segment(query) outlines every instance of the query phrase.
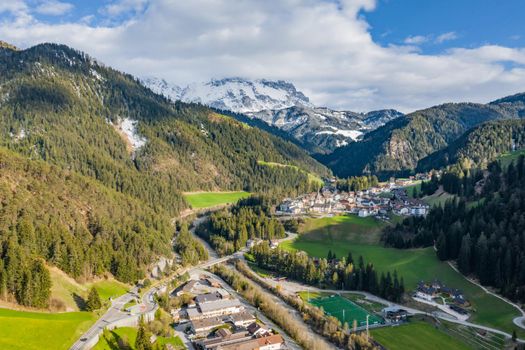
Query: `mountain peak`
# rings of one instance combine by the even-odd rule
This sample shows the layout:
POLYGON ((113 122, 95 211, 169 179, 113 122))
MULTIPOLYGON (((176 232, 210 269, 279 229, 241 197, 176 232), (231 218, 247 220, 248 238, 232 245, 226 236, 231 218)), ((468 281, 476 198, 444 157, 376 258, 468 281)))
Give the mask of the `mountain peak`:
POLYGON ((11 50, 15 51, 19 51, 19 49, 15 46, 4 41, 0 40, 0 48, 8 49, 11 50))
POLYGON ((251 80, 240 77, 228 77, 220 79, 212 79, 207 82, 197 83, 193 83, 183 88, 167 82, 163 79, 155 78, 145 78, 141 81, 152 90, 173 100, 181 100, 185 102, 199 103, 213 107, 218 109, 227 110, 238 113, 253 113, 265 110, 272 110, 288 108, 299 105, 308 106, 312 106, 308 98, 291 83, 281 80, 274 81, 265 79, 255 80, 251 80))

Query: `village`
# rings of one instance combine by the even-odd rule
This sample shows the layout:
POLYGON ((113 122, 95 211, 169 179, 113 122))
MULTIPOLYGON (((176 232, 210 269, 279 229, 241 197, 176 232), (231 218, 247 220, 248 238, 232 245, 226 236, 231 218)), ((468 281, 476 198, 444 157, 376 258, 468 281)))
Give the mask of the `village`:
POLYGON ((195 277, 176 289, 170 294, 171 298, 182 301, 181 307, 172 309, 171 313, 175 321, 177 333, 192 343, 195 349, 208 350, 250 350, 254 349, 265 350, 273 350, 288 349, 282 336, 260 320, 261 315, 256 315, 255 309, 243 303, 231 293, 215 278, 207 275, 201 275, 195 277))
POLYGON ((340 191, 335 184, 335 178, 325 182, 325 186, 319 191, 301 195, 295 198, 286 198, 277 208, 276 215, 292 215, 296 216, 309 215, 322 215, 354 214, 360 217, 367 217, 372 216, 386 221, 390 220, 389 213, 400 216, 426 216, 430 206, 419 199, 409 197, 405 188, 428 179, 428 174, 420 174, 407 179, 392 179, 388 182, 381 183, 376 186, 361 191, 340 191))

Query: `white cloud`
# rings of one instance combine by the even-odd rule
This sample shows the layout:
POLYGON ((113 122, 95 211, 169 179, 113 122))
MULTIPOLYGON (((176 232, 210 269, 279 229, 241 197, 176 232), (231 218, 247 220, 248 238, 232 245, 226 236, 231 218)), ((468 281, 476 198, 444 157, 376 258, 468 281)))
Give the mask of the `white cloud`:
POLYGON ((131 12, 138 13, 142 11, 145 7, 149 0, 118 0, 104 7, 101 12, 107 15, 113 16, 117 16, 126 13, 131 12))
POLYGON ((63 15, 69 12, 74 8, 73 4, 59 1, 55 0, 47 0, 42 2, 36 7, 35 12, 40 14, 47 15, 56 16, 63 15))
MULTIPOLYGON (((496 46, 483 46, 476 48, 457 48, 435 55, 423 55, 414 45, 382 46, 373 41, 369 24, 359 14, 361 9, 374 10, 374 0, 347 0, 338 2, 322 0, 292 0, 270 1, 248 0, 194 0, 188 1, 152 0, 148 2, 130 2, 124 11, 135 11, 140 13, 124 23, 109 27, 90 25, 91 22, 48 24, 33 20, 0 22, 0 37, 20 47, 26 47, 40 42, 49 41, 64 43, 85 51, 107 64, 139 76, 158 76, 181 85, 192 82, 231 76, 290 80, 317 104, 360 111, 381 108, 396 108, 407 111, 449 101, 463 101, 484 102, 525 89, 525 49, 496 46)), ((121 10, 105 8, 117 16, 121 10)), ((124 4, 125 0, 111 5, 124 4)))
POLYGON ((406 38, 405 37, 404 43, 410 45, 419 45, 428 41, 429 41, 429 37, 427 36, 417 35, 415 36, 410 36, 406 38))
POLYGON ((454 40, 458 38, 457 34, 454 32, 447 32, 438 36, 435 40, 436 43, 442 43, 446 41, 454 40))

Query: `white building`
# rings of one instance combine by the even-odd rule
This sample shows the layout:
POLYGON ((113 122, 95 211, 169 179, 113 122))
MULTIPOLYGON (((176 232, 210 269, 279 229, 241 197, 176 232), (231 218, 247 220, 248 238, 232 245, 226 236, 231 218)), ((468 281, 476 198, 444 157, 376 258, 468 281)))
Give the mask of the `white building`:
POLYGON ((370 211, 368 209, 362 208, 363 209, 359 209, 358 214, 359 217, 368 217, 370 215, 370 211))
POLYGON ((237 313, 241 312, 244 308, 238 299, 234 299, 232 300, 218 300, 213 302, 209 302, 204 304, 199 304, 199 308, 201 313, 204 317, 210 317, 226 315, 237 313))

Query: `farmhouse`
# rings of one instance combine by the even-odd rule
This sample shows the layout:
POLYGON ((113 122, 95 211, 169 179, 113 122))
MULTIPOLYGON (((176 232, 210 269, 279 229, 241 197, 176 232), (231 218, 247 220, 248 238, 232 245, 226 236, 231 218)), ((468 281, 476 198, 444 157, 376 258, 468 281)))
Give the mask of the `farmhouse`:
POLYGON ((397 323, 402 322, 406 320, 408 316, 408 312, 405 310, 398 307, 392 306, 393 307, 388 307, 383 309, 382 312, 385 319, 391 321, 389 322, 397 323))

